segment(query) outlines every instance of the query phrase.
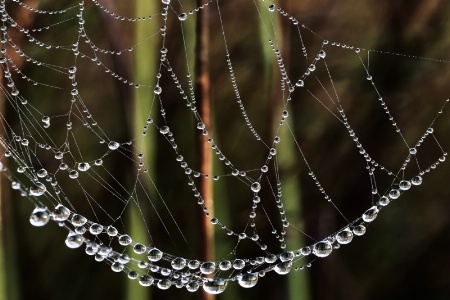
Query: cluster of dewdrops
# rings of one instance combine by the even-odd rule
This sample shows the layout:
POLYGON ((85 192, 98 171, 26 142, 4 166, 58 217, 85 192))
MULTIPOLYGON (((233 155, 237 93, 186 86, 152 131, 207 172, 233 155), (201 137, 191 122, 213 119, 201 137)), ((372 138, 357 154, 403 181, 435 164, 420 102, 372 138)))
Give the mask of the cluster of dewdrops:
MULTIPOLYGON (((286 217, 282 201, 281 182, 277 180, 277 193, 276 200, 283 228, 280 232, 274 229, 273 233, 280 241, 281 253, 270 253, 255 231, 251 236, 243 232, 235 232, 225 226, 217 217, 211 216, 211 225, 217 225, 239 240, 249 239, 258 244, 265 255, 249 259, 205 261, 174 256, 155 247, 136 242, 127 234, 121 234, 115 227, 96 223, 62 205, 59 197, 63 190, 53 176, 44 168, 35 170, 26 163, 27 147, 34 146, 54 152, 54 158, 59 161, 58 170, 67 172, 69 178, 76 180, 93 167, 102 167, 104 158, 113 151, 120 151, 123 144, 110 140, 99 130, 96 122, 86 106, 82 106, 83 125, 92 130, 107 147, 105 154, 96 160, 78 162, 72 169, 64 160, 65 152, 43 143, 32 145, 34 141, 14 133, 11 141, 1 140, 6 149, 5 157, 12 157, 18 164, 17 173, 25 175, 33 182, 30 187, 16 179, 12 173, 1 165, 2 170, 12 182, 11 187, 37 204, 30 217, 30 223, 34 226, 43 226, 52 220, 67 229, 68 233, 65 243, 70 248, 84 248, 86 253, 96 260, 108 263, 114 272, 126 272, 130 279, 139 281, 142 286, 155 286, 161 289, 167 289, 173 286, 195 292, 201 287, 208 293, 217 294, 223 292, 230 281, 237 281, 242 287, 250 288, 256 285, 259 278, 272 271, 282 275, 290 273, 294 263, 305 257, 326 257, 342 245, 349 244, 355 236, 365 235, 367 225, 374 221, 380 210, 412 187, 422 184, 422 175, 432 169, 445 160, 446 153, 434 164, 410 180, 402 179, 356 220, 320 241, 293 251, 288 252, 284 238, 289 223, 286 217), (56 199, 58 204, 51 209, 40 203, 41 199, 56 199), (104 237, 112 243, 114 239, 123 249, 114 249, 108 244, 103 243, 104 237), (129 247, 135 252, 131 256, 125 253, 129 247), (45 181, 50 185, 51 189, 46 186, 45 181)), ((7 33, 8 26, 15 27, 26 35, 30 42, 47 49, 54 48, 72 51, 76 57, 89 58, 122 83, 139 87, 144 86, 122 77, 105 66, 98 57, 97 53, 120 55, 122 51, 113 51, 99 48, 89 38, 84 28, 84 0, 79 5, 61 11, 49 12, 32 8, 17 0, 13 1, 34 12, 46 14, 62 14, 78 7, 79 38, 84 40, 94 52, 93 57, 79 51, 78 42, 70 46, 56 46, 39 41, 32 36, 29 30, 20 27, 8 14, 5 8, 5 0, 1 0, 0 11, 4 25, 1 27, 3 48, 0 63, 10 91, 10 99, 21 105, 28 105, 28 101, 20 95, 12 78, 10 69, 36 84, 41 84, 27 77, 14 65, 6 50, 7 44, 33 64, 44 64, 30 57, 17 47, 7 33)), ((198 121, 196 126, 207 139, 216 155, 231 170, 229 175, 238 177, 247 183, 254 194, 252 199, 253 205, 249 216, 251 227, 255 227, 256 211, 261 200, 258 195, 261 189, 260 179, 269 169, 269 163, 277 154, 276 146, 282 140, 277 135, 273 140, 273 145, 268 147, 267 160, 260 170, 262 175, 255 181, 246 172, 235 168, 209 134, 197 111, 193 85, 188 73, 189 93, 183 89, 177 76, 173 71, 167 56, 168 49, 162 46, 160 60, 166 68, 187 104, 198 121)), ((179 151, 173 134, 167 125, 157 126, 149 116, 144 127, 143 136, 152 125, 166 138, 176 152, 176 159, 189 179, 188 183, 205 214, 209 216, 208 209, 195 185, 194 178, 207 175, 191 169, 179 151)), ((293 84, 288 77, 280 52, 273 42, 268 40, 277 58, 282 77, 282 89, 288 91, 288 102, 294 90, 304 87, 306 78, 316 70, 316 64, 327 56, 325 50, 321 48, 302 76, 293 84)), ((257 140, 262 140, 251 123, 241 99, 230 55, 226 47, 226 60, 237 102, 247 126, 257 140)), ((339 107, 338 112, 344 125, 367 161, 371 173, 376 167, 382 168, 370 158, 358 140, 346 119, 343 109, 339 107)), ((62 71, 71 81, 73 87, 70 92, 71 103, 82 103, 77 87, 77 66, 72 66, 62 71)), ((152 16, 129 18, 121 16, 107 9, 95 0, 91 0, 106 13, 119 20, 132 22, 150 20, 152 16)), ((410 149, 410 154, 403 165, 403 170, 426 136, 433 134, 431 126, 416 146, 410 149)), ((207 7, 212 1, 185 13, 178 14, 178 19, 183 22, 192 14, 207 7)), ((327 200, 331 201, 311 169, 309 175, 327 200)), ((161 14, 166 22, 171 0, 162 0, 163 8, 161 14)), ((52 117, 42 116, 40 126, 45 129, 50 127, 52 117)), ((162 97, 162 89, 157 82, 153 89, 155 97, 162 97)), ((278 12, 285 17, 289 17, 294 25, 301 26, 297 20, 278 8, 278 12)), ((395 128, 399 130, 380 95, 380 100, 395 128)), ((289 116, 289 111, 283 110, 280 122, 281 127, 289 116)), ((331 46, 353 49, 353 47, 331 42, 331 46)), ((159 29, 162 37, 166 35, 166 24, 159 29)), ((72 130, 73 124, 69 118, 66 125, 68 131, 72 130)), ((271 14, 277 10, 273 4, 267 7, 271 14)), ((140 160, 139 170, 148 171, 140 160)), ((302 46, 303 55, 308 57, 305 46, 302 46)), ((137 44, 123 51, 133 51, 137 44)), ((310 262, 304 264, 296 269, 310 266, 310 262)), ((221 176, 215 175, 211 178, 218 181, 221 176)), ((165 117, 165 111, 161 107, 161 116, 165 117)), ((138 158, 142 159, 144 154, 139 152, 138 158)), ((323 41, 323 48, 330 43, 323 41)), ((157 73, 158 82, 162 75, 157 73)), ((372 81, 372 77, 368 75, 367 79, 372 81)), ((361 49, 354 49, 358 54, 361 49)))

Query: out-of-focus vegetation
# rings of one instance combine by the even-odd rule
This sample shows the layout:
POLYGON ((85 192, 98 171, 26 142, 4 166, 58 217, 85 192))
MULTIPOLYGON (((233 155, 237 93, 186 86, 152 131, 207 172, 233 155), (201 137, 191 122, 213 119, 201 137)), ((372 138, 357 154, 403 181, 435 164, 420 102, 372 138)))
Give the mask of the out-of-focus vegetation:
MULTIPOLYGON (((232 283, 218 299, 347 299, 446 299, 450 293, 450 278, 447 271, 450 261, 447 249, 450 245, 450 191, 447 187, 450 174, 450 167, 447 161, 425 177, 423 185, 410 191, 383 210, 364 236, 334 252, 330 257, 316 260, 310 268, 283 276, 268 273, 255 288, 245 290, 232 283)), ((402 56, 370 51, 370 72, 400 127, 405 129, 405 139, 413 141, 420 137, 450 93, 450 63, 416 58, 412 56, 449 60, 450 56, 450 3, 444 0, 426 1, 325 0, 319 1, 280 0, 279 5, 324 38, 357 47, 406 54, 402 56)), ((11 224, 4 228, 3 236, 14 236, 2 253, 10 265, 4 264, 8 285, 17 286, 22 299, 148 299, 150 294, 153 299, 199 299, 199 294, 173 288, 168 291, 149 289, 149 294, 139 297, 140 284, 128 280, 125 274, 114 274, 106 264, 97 263, 80 250, 70 250, 64 244, 66 232, 53 223, 42 229, 33 227, 27 222, 32 208, 13 193, 5 200, 11 211, 7 213, 11 224)), ((290 124, 323 186, 350 220, 360 215, 370 204, 370 184, 365 167, 353 143, 348 141, 348 134, 308 93, 299 93, 290 105, 290 124)), ((219 1, 231 56, 242 98, 255 126, 263 139, 268 141, 273 135, 281 112, 278 68, 254 10, 254 1, 219 1)), ((331 47, 326 59, 344 107, 362 143, 374 158, 384 162, 387 167, 397 166, 407 153, 386 118, 358 59, 348 51, 331 47)), ((211 13, 211 83, 215 139, 231 160, 242 162, 241 169, 260 164, 265 158, 264 148, 253 140, 239 114, 226 68, 223 41, 218 16, 211 13)), ((286 213, 310 235, 320 239, 345 225, 336 210, 318 200, 321 196, 307 174, 307 170, 287 129, 279 133, 284 144, 279 154, 280 173, 285 179, 283 188, 286 213)), ((131 90, 128 99, 115 81, 94 67, 80 67, 78 76, 84 99, 100 124, 118 140, 124 140, 142 127, 146 119, 146 93, 144 89, 131 90)), ((172 201, 172 213, 188 237, 194 256, 199 253, 197 228, 192 219, 198 207, 187 201, 192 191, 174 186, 186 186, 185 177, 175 177, 171 170, 179 168, 160 137, 155 135, 153 144, 141 145, 146 150, 148 162, 165 199, 172 201)), ((86 4, 86 18, 92 39, 105 48, 114 47, 114 40, 132 44, 159 29, 127 22, 117 23, 123 34, 119 38, 105 28, 109 25, 89 0, 86 4)), ((250 193, 225 179, 215 186, 216 211, 223 220, 238 228, 245 226, 246 219, 239 214, 249 209, 241 199, 250 193)), ((181 147, 194 149, 184 159, 198 164, 194 141, 193 120, 183 105, 167 96, 166 117, 181 147)), ((159 39, 151 39, 123 58, 136 81, 154 85, 159 39)), ((277 25, 280 44, 288 72, 299 74, 307 65, 303 59, 297 31, 277 17, 274 21, 277 25)), ((112 1, 123 15, 148 14, 147 10, 160 11, 159 4, 142 0, 132 1, 112 1)), ((185 62, 176 55, 184 55, 181 35, 170 25, 165 43, 175 69, 185 62)), ((446 112, 433 127, 443 149, 450 149, 450 114, 446 112)), ((217 257, 225 257, 233 250, 234 242, 225 235, 218 235, 216 245, 217 257)), ((424 166, 438 156, 435 145, 425 143, 417 155, 424 166)), ((287 239, 295 247, 312 242, 290 228, 287 239)), ((131 183, 118 156, 114 175, 126 186, 131 183)), ((305 44, 317 50, 322 41, 305 29, 302 36, 305 44)), ((28 1, 43 8, 67 6, 63 1, 28 1)), ((23 69, 33 76, 52 81, 31 64, 24 64, 23 69)), ((186 22, 185 38, 192 46, 195 39, 193 23, 186 22)), ((37 28, 46 24, 45 15, 34 15, 30 21, 37 28)), ((258 228, 263 239, 271 236, 271 228, 258 228)), ((61 30, 76 32, 76 23, 66 23, 61 30)), ((249 256, 254 248, 239 248, 239 255, 249 256)), ((68 66, 70 57, 62 55, 57 63, 68 66)), ((45 57, 43 50, 36 47, 30 49, 36 56, 45 57)), ((313 93, 320 95, 320 85, 310 82, 313 93)), ((215 170, 219 175, 223 166, 215 161, 215 170)), ((194 63, 193 48, 188 48, 189 59, 194 63)), ((41 33, 40 38, 49 42, 53 37, 41 33)), ((162 238, 163 234, 155 230, 153 239, 162 238)), ((269 214, 276 206, 269 203, 266 208, 269 214)), ((49 93, 39 95, 42 99, 56 96, 49 93)), ((367 51, 361 50, 361 58, 367 61, 367 51)), ((166 249, 177 248, 168 240, 166 249)), ((162 80, 161 85, 164 89, 170 82, 162 80)), ((316 76, 327 77, 321 69, 316 76)), ((24 9, 16 9, 14 13, 20 15, 24 9)), ((106 203, 99 190, 96 195, 106 203)), ((22 93, 32 95, 34 89, 22 93)))

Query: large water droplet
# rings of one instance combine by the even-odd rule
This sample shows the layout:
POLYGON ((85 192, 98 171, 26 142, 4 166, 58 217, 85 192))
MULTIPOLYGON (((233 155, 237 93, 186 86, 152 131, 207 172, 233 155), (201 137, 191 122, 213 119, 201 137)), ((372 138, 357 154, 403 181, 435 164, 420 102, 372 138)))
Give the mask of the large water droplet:
POLYGON ((178 17, 179 20, 181 21, 185 21, 187 18, 187 14, 185 13, 181 13, 178 17))
POLYGON ((73 249, 78 248, 82 245, 84 241, 84 237, 73 232, 70 232, 67 237, 65 241, 65 242, 67 246, 68 247, 73 249))
POLYGON ((35 196, 37 197, 42 195, 46 192, 46 188, 45 185, 40 182, 35 182, 33 186, 31 186, 29 192, 30 190, 30 195, 35 196))
POLYGON ((227 271, 228 270, 232 267, 232 263, 229 261, 227 260, 223 260, 225 261, 221 261, 219 265, 219 269, 223 271, 227 271))
POLYGON ((318 257, 326 257, 330 255, 332 251, 332 245, 327 241, 322 241, 315 244, 313 250, 313 254, 317 256, 318 257))
POLYGON ((200 272, 203 274, 210 274, 214 272, 215 270, 215 263, 213 262, 205 262, 201 264, 200 268, 200 272))
POLYGON ((82 226, 85 224, 86 224, 87 220, 84 216, 78 214, 74 214, 72 217, 71 221, 72 223, 75 227, 82 226))
POLYGON ((37 175, 39 178, 43 178, 47 176, 48 174, 48 172, 44 169, 39 169, 41 170, 37 171, 37 175))
MULTIPOLYGON (((136 243, 133 247, 133 251, 137 254, 142 254, 146 252, 147 248, 146 246, 140 243, 136 243)), ((109 235, 109 232, 108 233, 109 235)))
POLYGON ((392 199, 396 199, 400 197, 400 191, 397 189, 392 189, 391 191, 390 189, 389 196, 392 199))
POLYGON ((258 280, 258 274, 256 273, 246 273, 248 274, 244 274, 239 280, 239 283, 242 287, 247 288, 251 288, 255 286, 257 284, 258 280))
POLYGON ((182 258, 176 258, 171 261, 171 265, 174 270, 179 270, 183 269, 186 265, 186 260, 182 258))
POLYGON ((221 278, 211 278, 213 279, 209 279, 204 283, 203 288, 207 293, 212 294, 219 294, 223 292, 226 288, 228 283, 225 279, 221 278))
POLYGON ((260 191, 261 187, 260 183, 258 182, 254 182, 251 186, 251 190, 256 193, 260 191))
POLYGON ((60 204, 58 204, 55 208, 55 209, 53 213, 53 219, 56 221, 66 221, 70 216, 70 210, 64 206, 60 204))
POLYGON ((411 182, 410 182, 406 180, 401 180, 399 184, 399 188, 402 190, 409 190, 411 187, 411 182))
POLYGON ((152 284, 154 280, 154 278, 152 276, 148 275, 144 275, 140 277, 139 281, 140 285, 144 286, 148 286, 152 285, 152 284))
POLYGON ((420 176, 415 176, 411 181, 412 184, 415 185, 420 185, 422 182, 422 177, 420 176))
POLYGON ((130 236, 126 235, 121 235, 118 240, 120 245, 127 246, 131 244, 132 242, 132 240, 130 236))
POLYGON ((390 201, 388 197, 384 196, 382 196, 378 202, 381 206, 385 206, 389 204, 390 201))
POLYGON ((375 206, 374 206, 370 208, 362 215, 362 219, 366 222, 372 222, 376 218, 379 211, 377 207, 375 206))
POLYGON ((102 233, 103 229, 103 226, 99 224, 95 223, 93 224, 89 227, 89 232, 94 235, 98 235, 102 233))
POLYGON ((285 261, 287 262, 282 262, 277 264, 275 267, 275 272, 281 275, 284 275, 289 273, 292 267, 292 262, 290 261, 285 261))
POLYGON ((336 234, 336 239, 338 243, 343 244, 347 244, 351 242, 353 238, 353 232, 348 228, 345 229, 341 231, 336 234))
POLYGON ((364 235, 366 231, 366 227, 362 225, 358 225, 353 228, 353 233, 358 236, 360 236, 364 235))
POLYGON ((186 289, 190 292, 196 292, 198 290, 199 286, 200 285, 196 282, 192 281, 193 282, 190 282, 186 285, 186 289))
POLYGON ((50 215, 47 210, 46 208, 42 208, 38 207, 34 209, 30 217, 30 222, 33 226, 37 226, 38 227, 46 225, 50 219, 50 215))
POLYGON ((158 280, 157 287, 163 290, 167 290, 171 286, 172 282, 168 279, 163 279, 159 281, 158 280))
POLYGON ((78 170, 84 172, 90 169, 90 164, 86 162, 82 162, 78 164, 78 170))
POLYGON ((237 259, 233 261, 233 268, 237 270, 240 270, 244 268, 245 266, 245 261, 241 259, 237 259))
POLYGON ((111 150, 115 150, 119 148, 120 144, 118 142, 112 141, 110 143, 109 141, 108 148, 111 150))
POLYGON ((162 88, 159 86, 155 86, 154 91, 154 92, 156 95, 160 95, 162 92, 162 88))
POLYGON ((159 261, 162 257, 163 256, 163 252, 156 248, 153 248, 149 250, 148 255, 148 259, 153 262, 159 261))
POLYGON ((164 126, 160 127, 160 133, 164 135, 168 134, 170 132, 170 128, 167 126, 164 126))

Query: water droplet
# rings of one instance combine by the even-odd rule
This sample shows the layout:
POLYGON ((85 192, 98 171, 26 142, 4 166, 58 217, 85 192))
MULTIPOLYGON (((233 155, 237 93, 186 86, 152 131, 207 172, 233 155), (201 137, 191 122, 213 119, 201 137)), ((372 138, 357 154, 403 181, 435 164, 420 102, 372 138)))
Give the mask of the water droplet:
POLYGON ((372 222, 376 218, 379 211, 377 207, 375 206, 374 206, 370 208, 362 215, 362 219, 366 222, 372 222))
POLYGON ((77 179, 79 177, 79 173, 75 170, 71 170, 69 173, 69 177, 72 179, 77 179))
POLYGON ((132 242, 132 240, 130 236, 126 235, 121 235, 118 240, 120 245, 127 246, 131 244, 132 242))
POLYGON ((245 266, 245 261, 241 259, 237 259, 233 261, 233 268, 237 270, 240 270, 244 268, 245 266))
POLYGON ((242 287, 246 288, 250 288, 254 287, 257 283, 259 278, 257 273, 246 273, 239 279, 239 283, 242 287))
POLYGON ((200 265, 200 272, 203 274, 212 274, 215 270, 215 263, 213 262, 205 262, 200 265))
POLYGON ((151 286, 154 281, 154 278, 152 276, 148 275, 144 275, 139 278, 139 284, 143 286, 151 286))
POLYGON ((347 244, 351 242, 353 238, 353 232, 348 228, 345 229, 341 231, 336 234, 336 239, 338 243, 343 244, 347 244))
POLYGON ((188 268, 191 269, 195 269, 199 268, 200 264, 200 262, 196 260, 192 260, 188 262, 188 268))
POLYGON ((163 290, 167 290, 171 286, 172 282, 168 279, 163 279, 159 281, 158 280, 157 287, 163 290))
POLYGON ((89 232, 94 235, 98 235, 102 233, 103 229, 103 226, 99 224, 95 223, 93 224, 89 227, 89 232))
POLYGON ((78 248, 82 245, 84 241, 84 237, 73 232, 69 232, 69 233, 65 241, 66 246, 73 249, 78 248))
POLYGON ((186 265, 186 260, 182 258, 176 258, 171 261, 171 265, 174 270, 179 270, 183 269, 186 265))
POLYGON ((292 262, 290 261, 285 261, 287 262, 282 262, 277 264, 274 269, 277 274, 284 275, 289 273, 292 267, 292 262))
POLYGON ((66 221, 70 216, 70 210, 64 206, 60 204, 58 204, 55 208, 55 209, 52 216, 55 221, 66 221))
POLYGON ((226 288, 228 283, 225 279, 221 278, 211 278, 213 279, 209 279, 204 283, 203 288, 207 293, 212 294, 219 294, 223 292, 226 288))
POLYGON ((302 80, 298 80, 296 84, 297 87, 303 87, 304 85, 304 81, 302 80))
POLYGON ((109 141, 108 148, 111 150, 115 150, 119 148, 120 146, 120 144, 118 142, 112 141, 110 143, 109 141))
POLYGON ((118 230, 113 226, 108 226, 106 230, 108 235, 111 236, 117 236, 118 232, 118 230))
POLYGON ((313 254, 317 256, 318 257, 326 257, 330 255, 332 251, 332 245, 327 241, 322 241, 317 243, 316 243, 313 248, 313 254))
POLYGON ((30 217, 30 222, 33 226, 40 227, 46 225, 50 219, 50 215, 47 210, 46 208, 40 208, 38 207, 34 209, 30 217))
POLYGON ((187 18, 187 14, 185 13, 181 13, 178 17, 179 20, 181 21, 185 21, 187 18))
POLYGON ((78 164, 78 170, 84 172, 90 169, 90 164, 86 162, 82 162, 78 164))
POLYGON ((153 248, 149 250, 148 255, 148 259, 153 262, 157 262, 158 261, 162 258, 163 254, 163 252, 156 248, 153 248))
MULTIPOLYGON (((141 254, 145 253, 147 249, 146 246, 140 243, 136 243, 133 247, 133 251, 137 254, 141 254)), ((109 232, 108 233, 109 235, 109 232)))
POLYGON ((366 231, 366 227, 362 225, 358 225, 353 228, 353 233, 358 236, 360 236, 364 235, 366 231))
POLYGON ((422 177, 420 176, 415 176, 411 181, 412 184, 417 186, 418 185, 422 184, 422 177))
POLYGON ((223 271, 227 271, 228 270, 232 267, 232 263, 229 261, 227 260, 223 260, 225 261, 221 261, 219 265, 219 269, 223 271))
POLYGON ((260 191, 261 187, 260 183, 258 182, 254 182, 251 186, 251 190, 256 193, 260 191))
POLYGON ((269 5, 268 9, 270 12, 274 12, 275 10, 275 4, 270 4, 272 5, 269 5))
POLYGON ((78 214, 74 214, 71 219, 71 221, 72 225, 76 227, 83 226, 85 223, 86 225, 87 219, 83 216, 78 214))
POLYGON ((114 262, 111 266, 112 271, 117 272, 119 272, 123 271, 124 267, 124 265, 118 262, 114 262))
POLYGON ((199 286, 200 285, 196 282, 192 281, 190 282, 186 285, 186 289, 190 292, 196 292, 198 290, 199 286))
POLYGON ((326 52, 323 50, 321 50, 318 55, 319 55, 320 58, 325 58, 326 56, 326 52))
POLYGON ((170 128, 167 126, 164 126, 160 127, 160 133, 164 135, 168 134, 170 132, 170 128))
POLYGON ((388 205, 390 201, 388 197, 384 196, 382 196, 378 202, 380 205, 384 206, 388 205))
POLYGON ((161 0, 162 3, 166 5, 169 5, 171 1, 172 0, 161 0))
POLYGON ((160 95, 162 92, 162 88, 161 87, 157 85, 156 87, 155 85, 154 92, 156 95, 160 95))
POLYGON ((409 181, 403 180, 401 182, 400 180, 399 186, 401 190, 409 190, 411 187, 411 183, 409 181))
POLYGON ((136 271, 132 270, 134 271, 130 271, 128 274, 128 278, 132 280, 134 280, 138 278, 139 275, 136 271))
POLYGON ((37 173, 37 177, 42 178, 46 177, 48 174, 46 170, 44 169, 40 169, 37 173))
POLYGON ((400 192, 398 189, 392 189, 391 191, 390 189, 389 196, 391 199, 395 199, 399 198, 401 193, 400 192))
POLYGON ((307 246, 304 247, 300 249, 300 250, 302 254, 306 256, 311 254, 312 252, 312 251, 311 247, 307 246))
POLYGON ((285 252, 280 255, 280 259, 282 262, 291 261, 294 259, 294 253, 290 251, 289 252, 285 252))
POLYGON ((417 149, 415 148, 410 148, 409 151, 410 154, 415 155, 417 153, 417 149))
POLYGON ((277 259, 277 256, 273 254, 270 254, 265 257, 264 258, 265 262, 270 264, 274 263, 277 259))
POLYGON ((42 195, 46 192, 46 188, 45 185, 39 182, 35 182, 33 186, 31 186, 29 190, 30 194, 30 195, 35 196, 37 197, 42 195))
POLYGON ((78 69, 74 66, 73 66, 68 69, 68 70, 70 74, 75 74, 77 70, 78 69))
POLYGON ((19 190, 21 187, 20 183, 15 181, 14 180, 11 184, 12 189, 17 190, 19 190))

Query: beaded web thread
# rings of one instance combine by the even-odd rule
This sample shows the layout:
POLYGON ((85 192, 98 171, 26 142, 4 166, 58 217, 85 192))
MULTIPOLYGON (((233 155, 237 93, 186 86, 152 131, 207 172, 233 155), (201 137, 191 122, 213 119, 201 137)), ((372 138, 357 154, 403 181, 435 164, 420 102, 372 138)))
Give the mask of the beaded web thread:
POLYGON ((263 1, 254 2, 254 10, 268 38, 266 46, 277 61, 282 97, 279 104, 283 107, 275 133, 269 143, 261 137, 241 93, 241 85, 227 41, 227 22, 221 18, 222 1, 211 0, 196 8, 190 1, 174 3, 169 0, 162 0, 162 10, 150 16, 126 17, 105 7, 97 0, 85 1, 54 11, 33 8, 17 0, 10 1, 2 0, 0 9, 2 14, 2 47, 0 60, 5 84, 1 88, 9 111, 1 116, 4 133, 0 140, 4 150, 2 172, 11 182, 11 187, 35 206, 30 218, 31 225, 43 226, 52 220, 68 231, 65 243, 70 248, 85 248, 85 252, 97 261, 109 264, 113 272, 125 272, 131 280, 138 280, 142 286, 155 286, 162 290, 172 287, 185 288, 192 293, 202 287, 208 293, 217 294, 223 292, 230 281, 236 281, 244 288, 255 287, 259 278, 272 271, 283 275, 310 265, 315 259, 329 256, 334 250, 365 234, 367 225, 374 221, 381 209, 410 189, 422 183, 422 177, 445 160, 447 153, 441 148, 433 127, 448 100, 443 103, 416 143, 411 143, 402 131, 369 70, 369 54, 375 51, 326 40, 281 8, 263 1), (240 170, 241 162, 231 159, 206 129, 196 106, 196 96, 191 74, 191 59, 184 24, 195 18, 196 13, 204 8, 214 12, 220 22, 225 64, 235 99, 247 130, 261 146, 266 156, 262 164, 250 169, 240 170), (371 186, 371 205, 354 220, 349 220, 323 186, 290 121, 290 102, 301 100, 309 96, 344 129, 365 163, 371 186), (166 142, 173 161, 178 163, 185 178, 184 184, 192 191, 192 198, 214 227, 237 241, 230 257, 211 262, 176 255, 157 247, 158 243, 153 237, 149 219, 144 208, 149 205, 170 239, 183 239, 189 247, 189 240, 172 214, 171 199, 160 193, 155 177, 143 158, 147 155, 144 144, 166 142), (327 56, 338 51, 344 51, 356 59, 396 135, 408 152, 399 168, 388 168, 373 158, 359 139, 333 79, 335 70, 327 64, 327 56), (342 216, 345 225, 326 236, 316 240, 289 222, 283 202, 283 177, 279 169, 278 153, 282 150, 284 138, 290 139, 322 198, 342 216), (104 128, 102 123, 107 123, 76 75, 86 65, 101 69, 120 85, 153 90, 152 105, 140 136, 124 141, 116 140, 112 127, 104 128), (232 229, 220 215, 211 215, 196 185, 199 177, 207 177, 212 181, 233 180, 253 194, 246 200, 249 204, 248 220, 244 228, 232 229), (167 114, 173 104, 165 97, 166 89, 177 90, 181 104, 176 103, 190 114, 198 136, 208 140, 218 162, 223 166, 221 174, 201 174, 188 160, 190 149, 179 144, 167 114), (159 24, 159 31, 148 33, 148 38, 120 51, 97 45, 86 28, 88 21, 87 15, 94 11, 123 23, 144 22, 159 24), (161 43, 158 71, 154 82, 135 82, 110 66, 108 57, 133 53, 136 48, 149 41, 161 43), (288 72, 277 40, 275 16, 287 19, 296 30, 306 68, 299 72, 288 72), (22 28, 9 13, 16 4, 36 14, 46 16, 50 23, 42 28, 22 28), (37 34, 78 22, 75 39, 64 44, 41 41, 37 34), (128 225, 124 220, 131 206, 138 210, 150 241, 135 241, 128 233, 128 225), (169 27, 178 23, 183 40, 184 68, 169 55, 172 50, 167 44, 169 27), (113 162, 118 157, 126 158, 134 172, 131 188, 113 176, 113 162), (429 166, 423 168, 416 157, 421 145, 430 139, 441 152, 429 166), (295 229, 313 241, 297 249, 291 249, 285 237, 288 228, 295 229), (258 232, 258 222, 269 222, 279 247, 271 250, 258 232), (15 54, 49 75, 38 80, 27 75, 24 68, 15 64, 15 54), (72 65, 64 66, 58 57, 46 56, 46 60, 34 58, 34 46, 72 58, 72 65), (252 242, 258 250, 252 258, 238 258, 239 243, 252 242), (102 196, 118 206, 112 213, 106 202, 99 199, 89 184, 102 190, 102 196), (39 99, 40 89, 53 90, 58 99, 39 99), (270 200, 278 210, 278 220, 267 213, 265 207, 270 200), (29 41, 25 46, 17 45, 13 35, 19 31, 29 41), (312 35, 319 43, 317 49, 307 46, 304 35, 312 35), (392 181, 381 191, 378 183, 381 173, 392 181), (271 189, 271 197, 261 198, 262 188, 271 189), (81 143, 81 138, 96 144, 92 149, 81 143), (31 86, 35 86, 35 94, 21 93, 31 86), (410 176, 407 168, 415 169, 415 174, 410 176), (320 68, 325 76, 316 75, 320 68), (55 84, 48 84, 49 78, 53 78, 55 84), (313 86, 320 85, 319 93, 313 86))

